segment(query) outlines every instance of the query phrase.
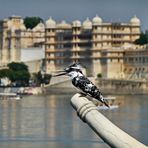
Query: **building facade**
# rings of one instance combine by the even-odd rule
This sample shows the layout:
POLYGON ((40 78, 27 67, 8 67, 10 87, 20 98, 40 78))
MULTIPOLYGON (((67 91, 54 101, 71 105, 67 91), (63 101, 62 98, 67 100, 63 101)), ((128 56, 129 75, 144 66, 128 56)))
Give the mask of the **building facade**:
POLYGON ((64 21, 58 23, 50 17, 46 22, 45 33, 45 49, 46 67, 46 71, 49 72, 55 71, 57 69, 61 69, 67 65, 74 62, 80 62, 89 69, 88 74, 95 76, 99 73, 103 73, 104 77, 122 77, 123 61, 123 49, 129 45, 133 44, 134 41, 139 38, 140 32, 140 20, 135 16, 131 19, 129 23, 105 23, 99 16, 95 16, 92 20, 87 19, 81 23, 78 19, 69 24, 64 21), (114 66, 116 68, 113 70, 114 66))
POLYGON ((141 79, 146 80, 144 79, 148 80, 148 49, 146 48, 144 49, 139 49, 133 50, 133 49, 125 51, 124 54, 124 72, 125 78, 130 79, 141 79))
POLYGON ((39 23, 35 28, 31 29, 27 29, 24 24, 23 19, 19 16, 13 16, 6 19, 2 20, 0 24, 0 63, 2 64, 6 64, 13 61, 20 61, 20 53, 22 48, 25 48, 38 46, 44 43, 45 38, 44 37, 45 27, 43 23, 39 23))
POLYGON ((96 15, 91 21, 89 18, 82 22, 78 20, 76 20, 70 23, 63 21, 59 23, 50 17, 44 24, 40 23, 32 29, 27 29, 24 24, 23 19, 19 16, 13 16, 0 22, 0 65, 14 61, 21 61, 21 49, 44 46, 45 50, 46 72, 51 73, 58 69, 62 69, 72 63, 76 62, 80 62, 86 68, 86 72, 88 76, 96 76, 101 73, 104 78, 134 78, 139 77, 144 78, 139 74, 139 70, 142 71, 147 72, 146 66, 142 68, 140 67, 148 64, 147 58, 147 54, 148 50, 135 49, 138 48, 132 43, 139 38, 141 32, 140 27, 141 23, 139 19, 135 16, 127 23, 123 23, 119 22, 118 23, 112 22, 114 23, 108 22, 110 23, 103 22, 102 18, 96 15), (141 62, 146 61, 143 65, 140 61, 142 58, 141 62), (136 57, 139 55, 141 57, 136 57), (133 63, 131 59, 133 59, 133 63))

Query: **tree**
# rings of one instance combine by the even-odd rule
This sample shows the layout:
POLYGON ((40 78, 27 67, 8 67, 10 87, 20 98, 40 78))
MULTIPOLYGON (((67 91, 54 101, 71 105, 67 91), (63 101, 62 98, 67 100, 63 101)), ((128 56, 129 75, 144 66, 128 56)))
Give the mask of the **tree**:
POLYGON ((29 72, 25 71, 15 71, 14 73, 13 82, 17 82, 17 83, 22 84, 25 85, 23 84, 28 84, 30 77, 30 76, 29 72))
POLYGON ((102 74, 100 73, 98 73, 97 76, 97 78, 102 78, 102 74))
POLYGON ((39 17, 25 17, 24 19, 24 23, 26 27, 27 28, 31 29, 35 27, 35 26, 41 22, 43 22, 43 19, 39 17))
POLYGON ((33 76, 33 78, 36 84, 40 85, 43 84, 49 84, 51 79, 51 74, 42 74, 40 70, 38 73, 34 73, 33 76))
POLYGON ((148 44, 148 35, 144 33, 141 33, 139 39, 135 40, 135 44, 139 45, 143 45, 148 44))
POLYGON ((13 74, 12 70, 8 69, 1 69, 0 72, 0 78, 2 78, 6 77, 10 79, 10 80, 13 79, 13 74))
POLYGON ((26 65, 22 62, 20 63, 16 62, 12 62, 7 65, 9 68, 10 69, 13 71, 28 71, 28 66, 26 65))
POLYGON ((28 70, 28 66, 21 62, 22 63, 12 62, 7 65, 8 66, 10 71, 12 71, 12 73, 10 79, 13 83, 14 82, 19 83, 19 85, 24 85, 28 84, 30 78, 30 74, 28 70))

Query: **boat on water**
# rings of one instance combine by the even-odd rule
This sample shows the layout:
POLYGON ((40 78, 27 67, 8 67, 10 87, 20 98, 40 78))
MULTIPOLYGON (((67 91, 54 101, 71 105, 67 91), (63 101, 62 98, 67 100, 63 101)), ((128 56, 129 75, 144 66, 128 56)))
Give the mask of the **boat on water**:
POLYGON ((16 93, 0 93, 0 100, 5 100, 5 99, 9 100, 7 99, 12 100, 20 100, 21 99, 20 95, 19 95, 16 93))
POLYGON ((41 89, 38 87, 24 87, 26 88, 22 87, 17 91, 17 94, 22 95, 36 95, 40 93, 41 93, 41 89))
POLYGON ((115 98, 117 97, 111 96, 107 96, 109 97, 105 97, 105 98, 107 101, 110 107, 111 108, 109 108, 102 103, 100 101, 97 105, 98 109, 101 110, 110 110, 119 108, 120 104, 120 102, 115 98))

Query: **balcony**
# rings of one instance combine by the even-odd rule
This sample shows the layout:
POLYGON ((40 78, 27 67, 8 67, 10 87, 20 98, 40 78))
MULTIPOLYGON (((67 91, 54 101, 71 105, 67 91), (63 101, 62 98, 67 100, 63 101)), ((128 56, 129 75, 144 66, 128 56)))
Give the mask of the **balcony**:
POLYGON ((74 60, 75 59, 85 59, 87 57, 84 56, 74 55, 69 58, 74 60))
POLYGON ((68 50, 70 50, 65 48, 63 49, 59 49, 55 48, 57 49, 53 48, 55 49, 50 48, 46 48, 45 51, 46 52, 54 53, 59 52, 66 52, 68 50))
POLYGON ((55 57, 47 56, 46 59, 49 60, 60 60, 61 59, 62 60, 66 58, 67 57, 62 56, 64 57, 53 56, 55 57))
POLYGON ((81 31, 74 31, 73 30, 72 35, 77 35, 81 34, 81 31))
POLYGON ((47 32, 49 33, 45 33, 45 37, 47 37, 56 36, 56 32, 47 32))
POLYGON ((45 44, 56 44, 56 41, 52 40, 47 40, 46 39, 45 44))
POLYGON ((99 55, 93 55, 89 57, 92 59, 100 59, 102 57, 99 55))

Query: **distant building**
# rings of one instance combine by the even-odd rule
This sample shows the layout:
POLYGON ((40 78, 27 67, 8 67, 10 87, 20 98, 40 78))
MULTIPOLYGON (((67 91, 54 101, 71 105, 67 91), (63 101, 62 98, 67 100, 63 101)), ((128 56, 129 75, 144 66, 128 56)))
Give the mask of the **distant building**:
POLYGON ((124 52, 124 72, 123 70, 125 77, 125 78, 130 79, 147 79, 148 81, 148 49, 135 49, 137 50, 130 49, 132 50, 128 50, 124 52))
POLYGON ((87 18, 82 24, 78 19, 69 24, 64 21, 58 23, 50 17, 46 22, 45 33, 45 53, 47 72, 51 72, 57 70, 55 69, 60 69, 73 62, 79 62, 86 66, 90 70, 86 73, 96 76, 99 73, 103 73, 105 77, 122 77, 123 63, 123 49, 129 46, 130 47, 137 38, 138 40, 140 33, 140 25, 141 23, 139 19, 135 16, 131 19, 129 23, 105 23, 98 15, 91 20, 87 18))
POLYGON ((0 58, 1 64, 10 63, 8 62, 16 61, 20 61, 20 57, 21 53, 20 53, 22 48, 35 47, 43 44, 45 39, 44 38, 44 31, 45 29, 44 24, 40 23, 34 28, 32 30, 30 29, 26 29, 23 20, 20 16, 13 16, 9 18, 2 20, 0 24, 0 58))
POLYGON ((41 62, 42 56, 37 59, 32 58, 35 56, 30 57, 30 52, 33 50, 34 55, 37 54, 38 50, 44 48, 45 50, 45 54, 46 72, 50 73, 58 69, 61 69, 70 64, 74 62, 78 62, 82 63, 84 67, 87 67, 86 71, 87 75, 92 76, 96 76, 100 73, 105 78, 146 78, 148 70, 147 68, 148 62, 148 50, 144 49, 140 49, 133 44, 134 41, 139 38, 141 32, 140 28, 141 24, 140 20, 135 16, 127 23, 115 22, 111 22, 107 23, 103 21, 100 17, 96 15, 91 21, 88 17, 84 22, 77 20, 70 23, 63 21, 59 23, 54 20, 50 17, 45 24, 40 23, 32 29, 26 29, 23 20, 20 16, 13 16, 0 22, 0 66, 1 66, 13 61, 19 62, 20 61, 25 61, 30 67, 30 71, 34 72, 39 70, 41 66, 41 62), (22 57, 24 50, 28 51, 24 57, 22 57))

